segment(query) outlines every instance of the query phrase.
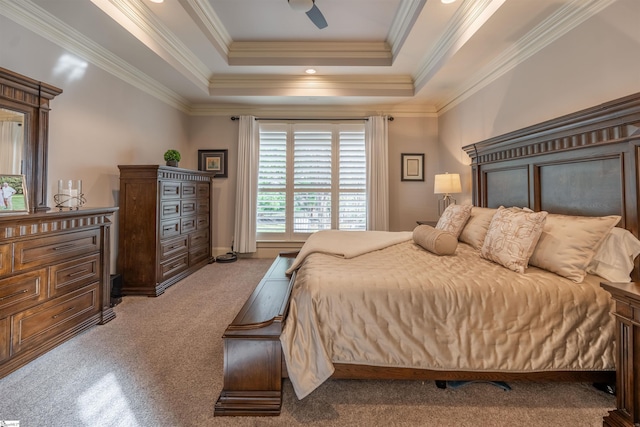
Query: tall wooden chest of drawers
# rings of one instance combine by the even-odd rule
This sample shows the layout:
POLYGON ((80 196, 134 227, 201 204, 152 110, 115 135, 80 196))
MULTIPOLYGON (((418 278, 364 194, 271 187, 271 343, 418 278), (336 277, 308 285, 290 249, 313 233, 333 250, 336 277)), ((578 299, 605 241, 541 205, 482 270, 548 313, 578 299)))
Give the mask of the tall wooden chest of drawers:
POLYGON ((120 177, 118 255, 117 269, 122 278, 122 290, 124 295, 138 295, 157 296, 163 293, 166 288, 202 267, 212 260, 210 238, 210 217, 211 207, 210 198, 212 173, 158 165, 119 165, 120 177))
POLYGON ((0 377, 4 376, 93 325, 106 323, 114 318, 115 314, 110 305, 110 217, 118 208, 104 208, 62 212, 4 216, 0 217, 0 377))

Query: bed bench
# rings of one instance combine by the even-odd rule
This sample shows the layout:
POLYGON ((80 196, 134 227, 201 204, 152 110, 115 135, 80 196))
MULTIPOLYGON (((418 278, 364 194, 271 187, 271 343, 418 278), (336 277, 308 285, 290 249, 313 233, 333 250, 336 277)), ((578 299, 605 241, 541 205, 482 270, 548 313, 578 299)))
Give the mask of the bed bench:
POLYGON ((283 369, 281 345, 279 339, 288 307, 289 298, 295 275, 288 276, 284 273, 292 265, 297 252, 280 254, 275 260, 233 321, 226 329, 223 336, 224 346, 224 381, 222 391, 215 406, 215 416, 228 416, 247 415, 252 416, 279 415, 282 403, 282 378, 286 376, 283 369))

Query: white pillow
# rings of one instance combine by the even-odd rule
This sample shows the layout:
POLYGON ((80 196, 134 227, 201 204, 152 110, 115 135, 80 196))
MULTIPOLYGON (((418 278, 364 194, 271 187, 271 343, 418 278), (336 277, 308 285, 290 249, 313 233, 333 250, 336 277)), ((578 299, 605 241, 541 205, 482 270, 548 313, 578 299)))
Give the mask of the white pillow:
POLYGON ((586 269, 598 248, 611 230, 620 221, 620 216, 615 215, 599 217, 575 216, 555 214, 548 214, 541 236, 533 253, 529 260, 529 264, 555 273, 578 283, 583 281, 586 274, 586 269))
POLYGON ((501 206, 493 216, 480 253, 481 257, 493 261, 519 273, 524 273, 531 255, 541 234, 547 215, 547 211, 535 212, 528 209, 514 208, 505 208, 501 206))
POLYGON ((465 225, 471 213, 472 205, 461 205, 451 204, 444 210, 435 227, 437 229, 449 232, 457 239, 465 225))
POLYGON ((618 227, 614 227, 605 239, 586 269, 587 273, 598 275, 608 281, 613 282, 631 282, 630 274, 634 267, 634 260, 640 253, 640 241, 629 231, 618 227))

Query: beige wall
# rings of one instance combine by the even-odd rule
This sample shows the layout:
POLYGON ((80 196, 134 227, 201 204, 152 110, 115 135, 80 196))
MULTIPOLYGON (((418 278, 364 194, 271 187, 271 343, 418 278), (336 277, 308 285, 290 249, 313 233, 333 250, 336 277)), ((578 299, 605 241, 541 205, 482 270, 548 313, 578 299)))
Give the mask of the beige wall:
POLYGON ((619 0, 598 15, 585 22, 456 107, 439 116, 439 138, 442 154, 440 159, 443 165, 464 174, 463 184, 464 200, 471 201, 471 191, 469 159, 460 147, 499 135, 640 91, 640 26, 637 21, 640 16, 640 0, 619 0))

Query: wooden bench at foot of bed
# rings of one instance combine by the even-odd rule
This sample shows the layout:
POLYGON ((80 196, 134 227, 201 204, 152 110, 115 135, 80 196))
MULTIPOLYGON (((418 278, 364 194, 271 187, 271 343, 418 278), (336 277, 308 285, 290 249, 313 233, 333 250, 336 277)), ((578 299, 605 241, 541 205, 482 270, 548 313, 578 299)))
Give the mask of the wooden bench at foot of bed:
POLYGON ((223 335, 224 345, 224 379, 223 388, 215 406, 214 415, 219 416, 256 416, 279 415, 282 403, 282 382, 283 374, 281 345, 279 339, 288 307, 289 298, 295 275, 289 277, 284 273, 293 263, 296 253, 279 255, 223 335))

